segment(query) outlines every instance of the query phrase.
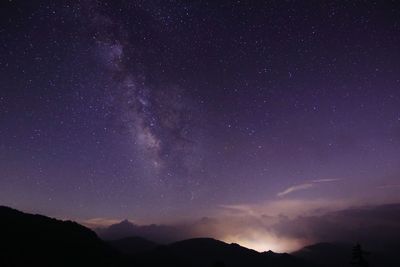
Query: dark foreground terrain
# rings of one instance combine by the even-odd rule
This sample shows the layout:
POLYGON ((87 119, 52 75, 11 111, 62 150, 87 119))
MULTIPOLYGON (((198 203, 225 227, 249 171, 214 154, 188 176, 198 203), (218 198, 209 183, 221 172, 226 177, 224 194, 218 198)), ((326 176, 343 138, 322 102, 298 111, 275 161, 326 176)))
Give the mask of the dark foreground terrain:
MULTIPOLYGON (((229 244, 210 238, 199 238, 186 240, 166 245, 160 245, 139 237, 132 237, 107 242, 102 240, 91 230, 74 222, 57 220, 40 215, 27 214, 7 207, 0 207, 0 266, 4 267, 13 266, 179 266, 244 266, 285 267, 350 266, 351 254, 351 244, 336 244, 322 243, 307 247, 291 255, 284 253, 280 254, 269 251, 261 253, 235 244, 229 244)), ((392 264, 393 260, 387 257, 381 257, 386 260, 384 265, 369 265, 372 266, 397 266, 392 264)))

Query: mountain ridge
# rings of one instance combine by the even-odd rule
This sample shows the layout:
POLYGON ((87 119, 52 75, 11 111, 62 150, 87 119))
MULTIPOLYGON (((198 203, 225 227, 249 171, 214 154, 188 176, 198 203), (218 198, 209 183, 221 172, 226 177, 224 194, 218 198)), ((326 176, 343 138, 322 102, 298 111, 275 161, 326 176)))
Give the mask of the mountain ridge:
POLYGON ((98 266, 108 266, 118 253, 97 236, 95 232, 75 222, 69 221, 64 221, 36 214, 25 213, 5 206, 0 206, 0 237, 1 235, 0 249, 3 255, 0 259, 0 266, 73 266, 71 265, 79 266, 92 263, 98 266))
MULTIPOLYGON (((0 266, 124 266, 172 266, 176 267, 183 266, 203 267, 222 266, 238 267, 242 266, 309 267, 317 267, 346 266, 350 263, 352 245, 348 243, 317 243, 303 248, 291 254, 285 253, 276 253, 271 251, 259 252, 233 243, 229 244, 213 238, 192 238, 166 244, 160 244, 138 236, 108 241, 101 240, 95 232, 73 221, 64 221, 47 217, 43 215, 26 213, 4 206, 0 206, 0 234, 1 238, 0 247, 0 266)), ((396 266, 396 253, 390 258, 380 252, 372 251, 370 259, 374 266, 396 266)))

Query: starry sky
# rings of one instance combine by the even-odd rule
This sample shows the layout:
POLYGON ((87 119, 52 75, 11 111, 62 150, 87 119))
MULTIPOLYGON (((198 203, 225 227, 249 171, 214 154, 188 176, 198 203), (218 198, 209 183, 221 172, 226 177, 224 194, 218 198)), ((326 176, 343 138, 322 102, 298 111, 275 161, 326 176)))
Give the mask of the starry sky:
POLYGON ((400 201, 400 5, 394 1, 140 1, 117 0, 113 1, 1 1, 0 9, 0 204, 60 218, 111 221, 127 218, 139 224, 172 223, 208 217, 234 216, 245 213, 250 216, 291 215, 363 204, 380 204, 400 201))

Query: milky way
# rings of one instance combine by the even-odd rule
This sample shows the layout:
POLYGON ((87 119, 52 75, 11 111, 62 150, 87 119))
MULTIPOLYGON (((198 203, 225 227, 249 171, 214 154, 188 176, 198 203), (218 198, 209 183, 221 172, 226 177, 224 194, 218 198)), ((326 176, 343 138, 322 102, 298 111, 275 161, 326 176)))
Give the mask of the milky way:
MULTIPOLYGON (((190 160, 196 156, 200 128, 195 128, 198 124, 200 116, 195 117, 195 103, 190 101, 183 90, 172 84, 164 84, 160 86, 151 86, 147 80, 146 70, 140 68, 140 52, 146 48, 138 46, 131 39, 130 32, 107 16, 102 14, 95 2, 88 2, 87 11, 92 17, 89 24, 93 26, 95 34, 93 34, 95 55, 101 59, 108 70, 112 80, 108 90, 115 101, 110 104, 119 107, 116 115, 120 117, 120 122, 127 130, 132 139, 135 152, 143 157, 143 164, 154 178, 167 179, 158 176, 165 175, 170 175, 177 172, 182 172, 182 179, 189 178, 192 168, 200 165, 201 157, 196 158, 194 163, 190 160), (118 30, 116 34, 113 30, 116 26, 118 30)), ((144 38, 140 33, 137 37, 144 38)))
POLYGON ((230 227, 209 230, 210 235, 264 247, 255 237, 261 235, 272 242, 287 242, 292 248, 305 240, 285 240, 272 234, 274 223, 304 215, 313 215, 358 205, 373 205, 399 201, 400 153, 400 8, 396 2, 315 2, 285 1, 248 3, 244 1, 44 1, 2 1, 0 10, 0 204, 57 217, 85 221, 108 222, 126 218, 138 223, 180 223, 205 217, 212 221, 231 220, 230 227), (231 232, 241 227, 248 237, 231 232))

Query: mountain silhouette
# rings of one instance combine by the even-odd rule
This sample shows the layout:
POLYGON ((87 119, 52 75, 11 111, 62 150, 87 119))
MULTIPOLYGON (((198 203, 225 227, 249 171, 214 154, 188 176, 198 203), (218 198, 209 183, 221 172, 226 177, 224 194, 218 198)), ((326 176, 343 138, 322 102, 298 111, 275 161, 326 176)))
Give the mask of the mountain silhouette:
POLYGON ((305 247, 291 254, 292 255, 314 262, 322 266, 350 266, 351 253, 352 249, 352 244, 344 243, 334 243, 322 242, 305 247))
POLYGON ((155 249, 159 245, 156 243, 140 237, 128 237, 122 239, 109 241, 108 243, 114 248, 121 253, 130 255, 135 254, 136 254, 148 251, 155 249))
POLYGON ((236 244, 228 244, 224 242, 210 238, 194 238, 173 243, 169 245, 159 246, 153 250, 143 253, 132 259, 137 266, 186 266, 201 267, 224 266, 237 267, 242 266, 265 267, 269 266, 282 267, 298 267, 307 266, 309 267, 316 266, 308 262, 285 253, 280 254, 271 252, 260 253, 254 250, 249 249, 236 244))
POLYGON ((21 212, 4 206, 0 206, 0 266, 8 267, 9 266, 110 266, 114 263, 117 253, 91 230, 74 222, 57 220, 40 215, 34 215, 21 212))
MULTIPOLYGON (((275 253, 271 251, 261 253, 241 246, 237 244, 230 244, 210 238, 194 238, 163 245, 161 245, 138 236, 116 240, 104 241, 97 236, 95 232, 77 223, 70 221, 63 221, 40 215, 27 214, 11 208, 0 206, 0 267, 41 266, 116 266, 146 267, 150 266, 159 267, 163 266, 186 267, 214 267, 219 266, 242 267, 319 267, 350 266, 352 248, 354 244, 342 243, 318 243, 304 248, 291 254, 283 253, 275 253)), ((367 259, 371 266, 380 266, 391 267, 400 266, 396 256, 397 247, 384 247, 380 250, 369 250, 367 246, 365 251, 370 252, 367 259)), ((123 224, 130 225, 127 220, 123 224)))
MULTIPOLYGON (((311 262, 313 262, 322 267, 334 267, 341 266, 346 267, 355 265, 351 265, 352 251, 354 244, 337 242, 328 243, 327 241, 323 243, 319 243, 307 246, 291 254, 294 256, 311 262)), ((390 248, 386 247, 379 250, 375 247, 373 251, 368 250, 368 255, 367 259, 371 266, 383 267, 396 267, 400 266, 400 261, 396 255, 397 255, 398 248, 390 248)))
POLYGON ((127 220, 124 220, 119 223, 114 224, 104 228, 99 228, 95 229, 96 233, 104 240, 113 240, 122 239, 128 237, 140 236, 144 238, 161 244, 165 244, 173 242, 180 240, 185 239, 185 235, 182 230, 172 226, 151 224, 152 225, 137 225, 127 220))
MULTIPOLYGON (((315 266, 288 254, 279 254, 271 252, 262 253, 234 244, 228 244, 221 241, 209 238, 198 238, 181 241, 165 245, 158 245, 151 241, 138 237, 133 237, 110 241, 103 241, 91 230, 77 223, 70 221, 63 221, 40 215, 27 214, 11 208, 0 206, 0 266, 4 267, 35 266, 141 266, 173 266, 177 267, 182 266, 188 267, 229 266, 235 267, 244 266, 273 266, 277 267, 282 266, 290 267, 315 266)), ((124 224, 128 224, 127 220, 124 224)))

